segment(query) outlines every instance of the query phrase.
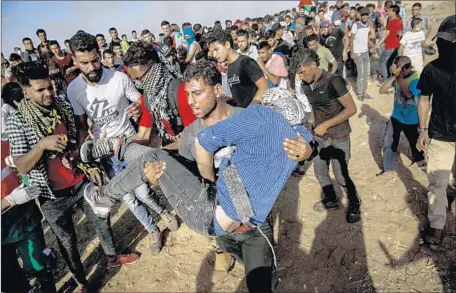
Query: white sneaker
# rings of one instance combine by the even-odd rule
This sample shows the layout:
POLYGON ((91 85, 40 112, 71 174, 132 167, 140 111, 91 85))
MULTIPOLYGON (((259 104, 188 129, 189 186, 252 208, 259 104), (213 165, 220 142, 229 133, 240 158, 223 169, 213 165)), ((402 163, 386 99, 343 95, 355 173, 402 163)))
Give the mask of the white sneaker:
POLYGON ((99 194, 100 190, 100 188, 93 183, 91 182, 87 184, 84 190, 84 197, 86 201, 87 202, 88 202, 92 209, 95 214, 96 215, 101 218, 105 218, 109 215, 110 209, 109 207, 104 204, 98 202, 97 198, 99 194))

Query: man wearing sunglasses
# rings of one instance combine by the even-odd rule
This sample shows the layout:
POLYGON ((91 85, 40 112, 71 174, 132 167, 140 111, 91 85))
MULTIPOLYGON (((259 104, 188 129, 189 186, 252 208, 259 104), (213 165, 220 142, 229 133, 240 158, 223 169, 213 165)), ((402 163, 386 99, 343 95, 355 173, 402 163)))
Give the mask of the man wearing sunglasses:
POLYGON ((394 99, 394 106, 392 115, 387 124, 384 140, 383 157, 383 173, 394 174, 394 169, 395 155, 398 149, 401 131, 403 132, 409 142, 414 161, 420 168, 425 166, 424 154, 416 148, 416 144, 419 136, 418 129, 418 113, 417 104, 422 92, 416 88, 421 74, 412 68, 411 59, 406 56, 401 56, 396 58, 391 68, 392 76, 379 90, 380 94, 386 93, 391 86, 395 90, 394 99))

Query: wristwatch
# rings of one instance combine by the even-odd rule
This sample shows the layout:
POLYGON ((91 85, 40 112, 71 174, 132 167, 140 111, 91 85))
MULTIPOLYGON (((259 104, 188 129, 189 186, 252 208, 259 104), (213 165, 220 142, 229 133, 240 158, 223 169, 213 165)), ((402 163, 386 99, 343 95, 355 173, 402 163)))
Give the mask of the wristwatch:
POLYGON ((418 132, 427 132, 428 130, 428 128, 420 128, 419 127, 418 132))

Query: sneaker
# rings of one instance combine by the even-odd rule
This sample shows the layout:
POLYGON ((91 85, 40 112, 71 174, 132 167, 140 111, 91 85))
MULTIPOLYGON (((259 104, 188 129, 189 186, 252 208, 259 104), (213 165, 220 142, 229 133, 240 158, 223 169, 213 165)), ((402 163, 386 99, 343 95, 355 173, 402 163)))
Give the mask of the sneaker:
POLYGON ((368 94, 366 92, 363 96, 364 99, 367 100, 372 100, 373 98, 368 94))
POLYGON ((152 255, 156 255, 159 254, 162 248, 162 236, 161 232, 157 229, 156 231, 152 232, 149 234, 150 242, 149 247, 152 254, 152 255))
POLYGON ((176 217, 168 211, 166 209, 160 216, 165 225, 170 231, 174 232, 178 230, 179 228, 179 226, 176 217))
POLYGON ((88 140, 84 142, 80 148, 79 155, 82 162, 87 163, 95 161, 92 155, 92 151, 94 144, 92 140, 88 140))
POLYGON ((360 204, 350 204, 348 209, 347 216, 347 222, 350 223, 355 223, 359 221, 360 221, 361 217, 360 206, 360 204))
POLYGON ((329 201, 323 200, 319 202, 315 203, 313 207, 314 211, 321 212, 331 209, 335 209, 339 208, 339 199, 337 199, 333 201, 329 201))
POLYGON ((425 235, 424 240, 427 245, 429 245, 429 248, 436 251, 440 251, 442 249, 443 237, 443 231, 444 230, 431 228, 430 229, 430 226, 425 235))
POLYGON ((118 254, 114 257, 108 257, 108 264, 109 268, 115 268, 125 264, 128 265, 136 263, 140 258, 140 254, 134 252, 133 253, 125 254, 118 254))
POLYGON ((113 152, 116 153, 118 146, 117 148, 118 143, 117 143, 116 139, 98 139, 96 142, 89 140, 83 143, 80 149, 80 155, 81 159, 84 163, 88 163, 112 154, 113 152))
POLYGON ((86 185, 84 192, 84 199, 88 202, 92 209, 95 214, 96 215, 101 218, 105 218, 109 215, 110 209, 108 206, 100 202, 98 198, 100 194, 100 188, 93 183, 91 182, 86 185))

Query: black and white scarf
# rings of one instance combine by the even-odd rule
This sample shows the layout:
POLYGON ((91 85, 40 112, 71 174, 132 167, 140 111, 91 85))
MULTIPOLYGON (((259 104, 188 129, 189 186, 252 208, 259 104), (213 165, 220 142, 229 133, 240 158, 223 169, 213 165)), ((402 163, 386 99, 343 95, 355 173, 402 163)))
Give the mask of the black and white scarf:
MULTIPOLYGON (((18 110, 21 114, 25 122, 29 124, 38 138, 40 140, 52 134, 56 128, 57 124, 62 123, 65 125, 67 132, 67 140, 68 138, 67 150, 71 150, 77 147, 77 129, 72 108, 68 103, 59 99, 55 99, 53 107, 50 109, 45 108, 28 99, 23 99, 19 105, 18 110)), ((59 153, 52 151, 48 151, 47 154, 49 158, 55 158, 59 153)))
POLYGON ((165 137, 166 132, 162 120, 170 121, 171 118, 174 118, 168 102, 168 85, 172 79, 172 75, 164 63, 157 63, 152 65, 148 73, 146 74, 145 79, 142 85, 148 103, 148 107, 154 118, 154 120, 159 132, 161 138, 165 137))

